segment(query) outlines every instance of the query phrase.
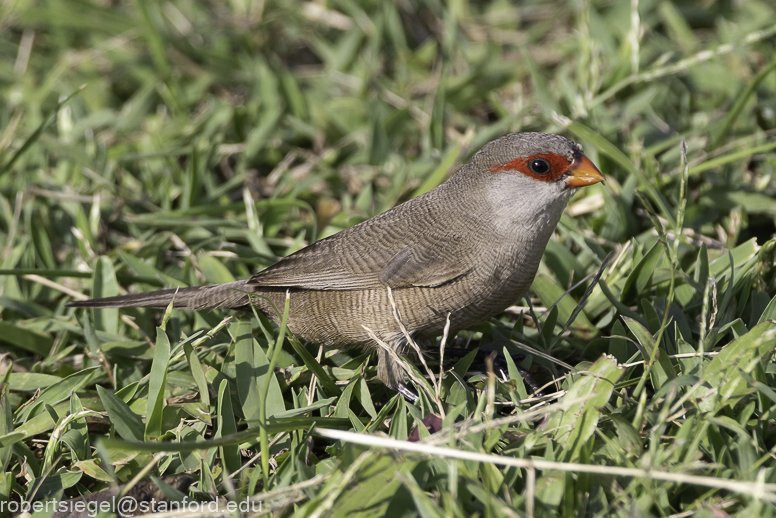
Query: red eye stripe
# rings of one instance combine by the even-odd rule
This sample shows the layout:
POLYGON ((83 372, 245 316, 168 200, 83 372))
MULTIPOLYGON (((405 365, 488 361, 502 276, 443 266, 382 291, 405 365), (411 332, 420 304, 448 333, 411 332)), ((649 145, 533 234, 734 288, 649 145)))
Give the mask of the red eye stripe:
POLYGON ((494 165, 489 168, 490 172, 517 171, 527 176, 537 180, 549 182, 558 180, 569 168, 573 162, 566 157, 555 153, 547 153, 545 154, 535 154, 525 158, 518 158, 507 163, 494 165), (531 159, 542 158, 547 161, 550 167, 550 171, 544 175, 538 175, 532 172, 529 166, 531 159))

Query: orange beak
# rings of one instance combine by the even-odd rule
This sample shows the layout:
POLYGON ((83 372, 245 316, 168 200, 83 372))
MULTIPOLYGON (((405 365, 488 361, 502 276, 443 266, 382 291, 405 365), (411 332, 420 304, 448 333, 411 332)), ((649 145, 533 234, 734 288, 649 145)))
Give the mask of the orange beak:
POLYGON ((566 185, 570 188, 577 188, 595 184, 604 181, 604 177, 597 167, 593 164, 591 160, 584 155, 580 153, 574 156, 574 160, 569 169, 571 176, 566 179, 566 185))

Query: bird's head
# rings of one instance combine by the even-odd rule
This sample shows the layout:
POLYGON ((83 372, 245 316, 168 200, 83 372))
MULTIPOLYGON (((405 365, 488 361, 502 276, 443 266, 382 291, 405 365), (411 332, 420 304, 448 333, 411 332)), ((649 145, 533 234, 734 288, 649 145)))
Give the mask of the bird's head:
POLYGON ((558 135, 538 133, 516 133, 498 139, 484 146, 461 171, 464 176, 484 190, 491 209, 513 223, 533 224, 545 222, 554 228, 567 202, 576 189, 603 181, 604 177, 590 159, 585 156, 580 146, 572 141, 558 135))

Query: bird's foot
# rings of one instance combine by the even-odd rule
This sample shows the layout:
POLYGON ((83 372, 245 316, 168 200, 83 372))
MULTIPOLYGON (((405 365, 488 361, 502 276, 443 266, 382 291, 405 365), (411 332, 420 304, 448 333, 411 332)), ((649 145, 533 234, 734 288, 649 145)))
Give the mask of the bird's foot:
POLYGON ((419 399, 418 395, 404 385, 400 383, 397 387, 397 392, 412 403, 414 403, 419 399))

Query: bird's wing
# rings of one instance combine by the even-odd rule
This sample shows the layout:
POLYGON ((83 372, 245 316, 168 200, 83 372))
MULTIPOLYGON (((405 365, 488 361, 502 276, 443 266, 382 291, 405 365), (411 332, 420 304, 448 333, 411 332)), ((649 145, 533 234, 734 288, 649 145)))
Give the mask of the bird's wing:
MULTIPOLYGON (((443 250, 418 246, 408 246, 392 257, 381 271, 379 277, 382 284, 393 288, 412 287, 436 287, 466 275, 472 269, 471 265, 467 266, 443 250)), ((459 249, 455 252, 464 252, 459 249)))
POLYGON ((354 290, 374 288, 379 286, 379 271, 375 272, 365 264, 357 269, 348 261, 348 257, 340 256, 336 246, 329 245, 325 240, 318 242, 282 259, 266 269, 255 274, 248 282, 250 286, 263 287, 299 288, 314 290, 354 290))
POLYGON ((464 250, 448 238, 432 242, 427 239, 410 238, 376 240, 355 238, 346 231, 315 243, 279 261, 275 264, 253 276, 247 283, 252 286, 300 288, 314 290, 354 290, 421 286, 432 287, 441 285, 464 275, 472 269, 472 265, 458 260, 464 250))

